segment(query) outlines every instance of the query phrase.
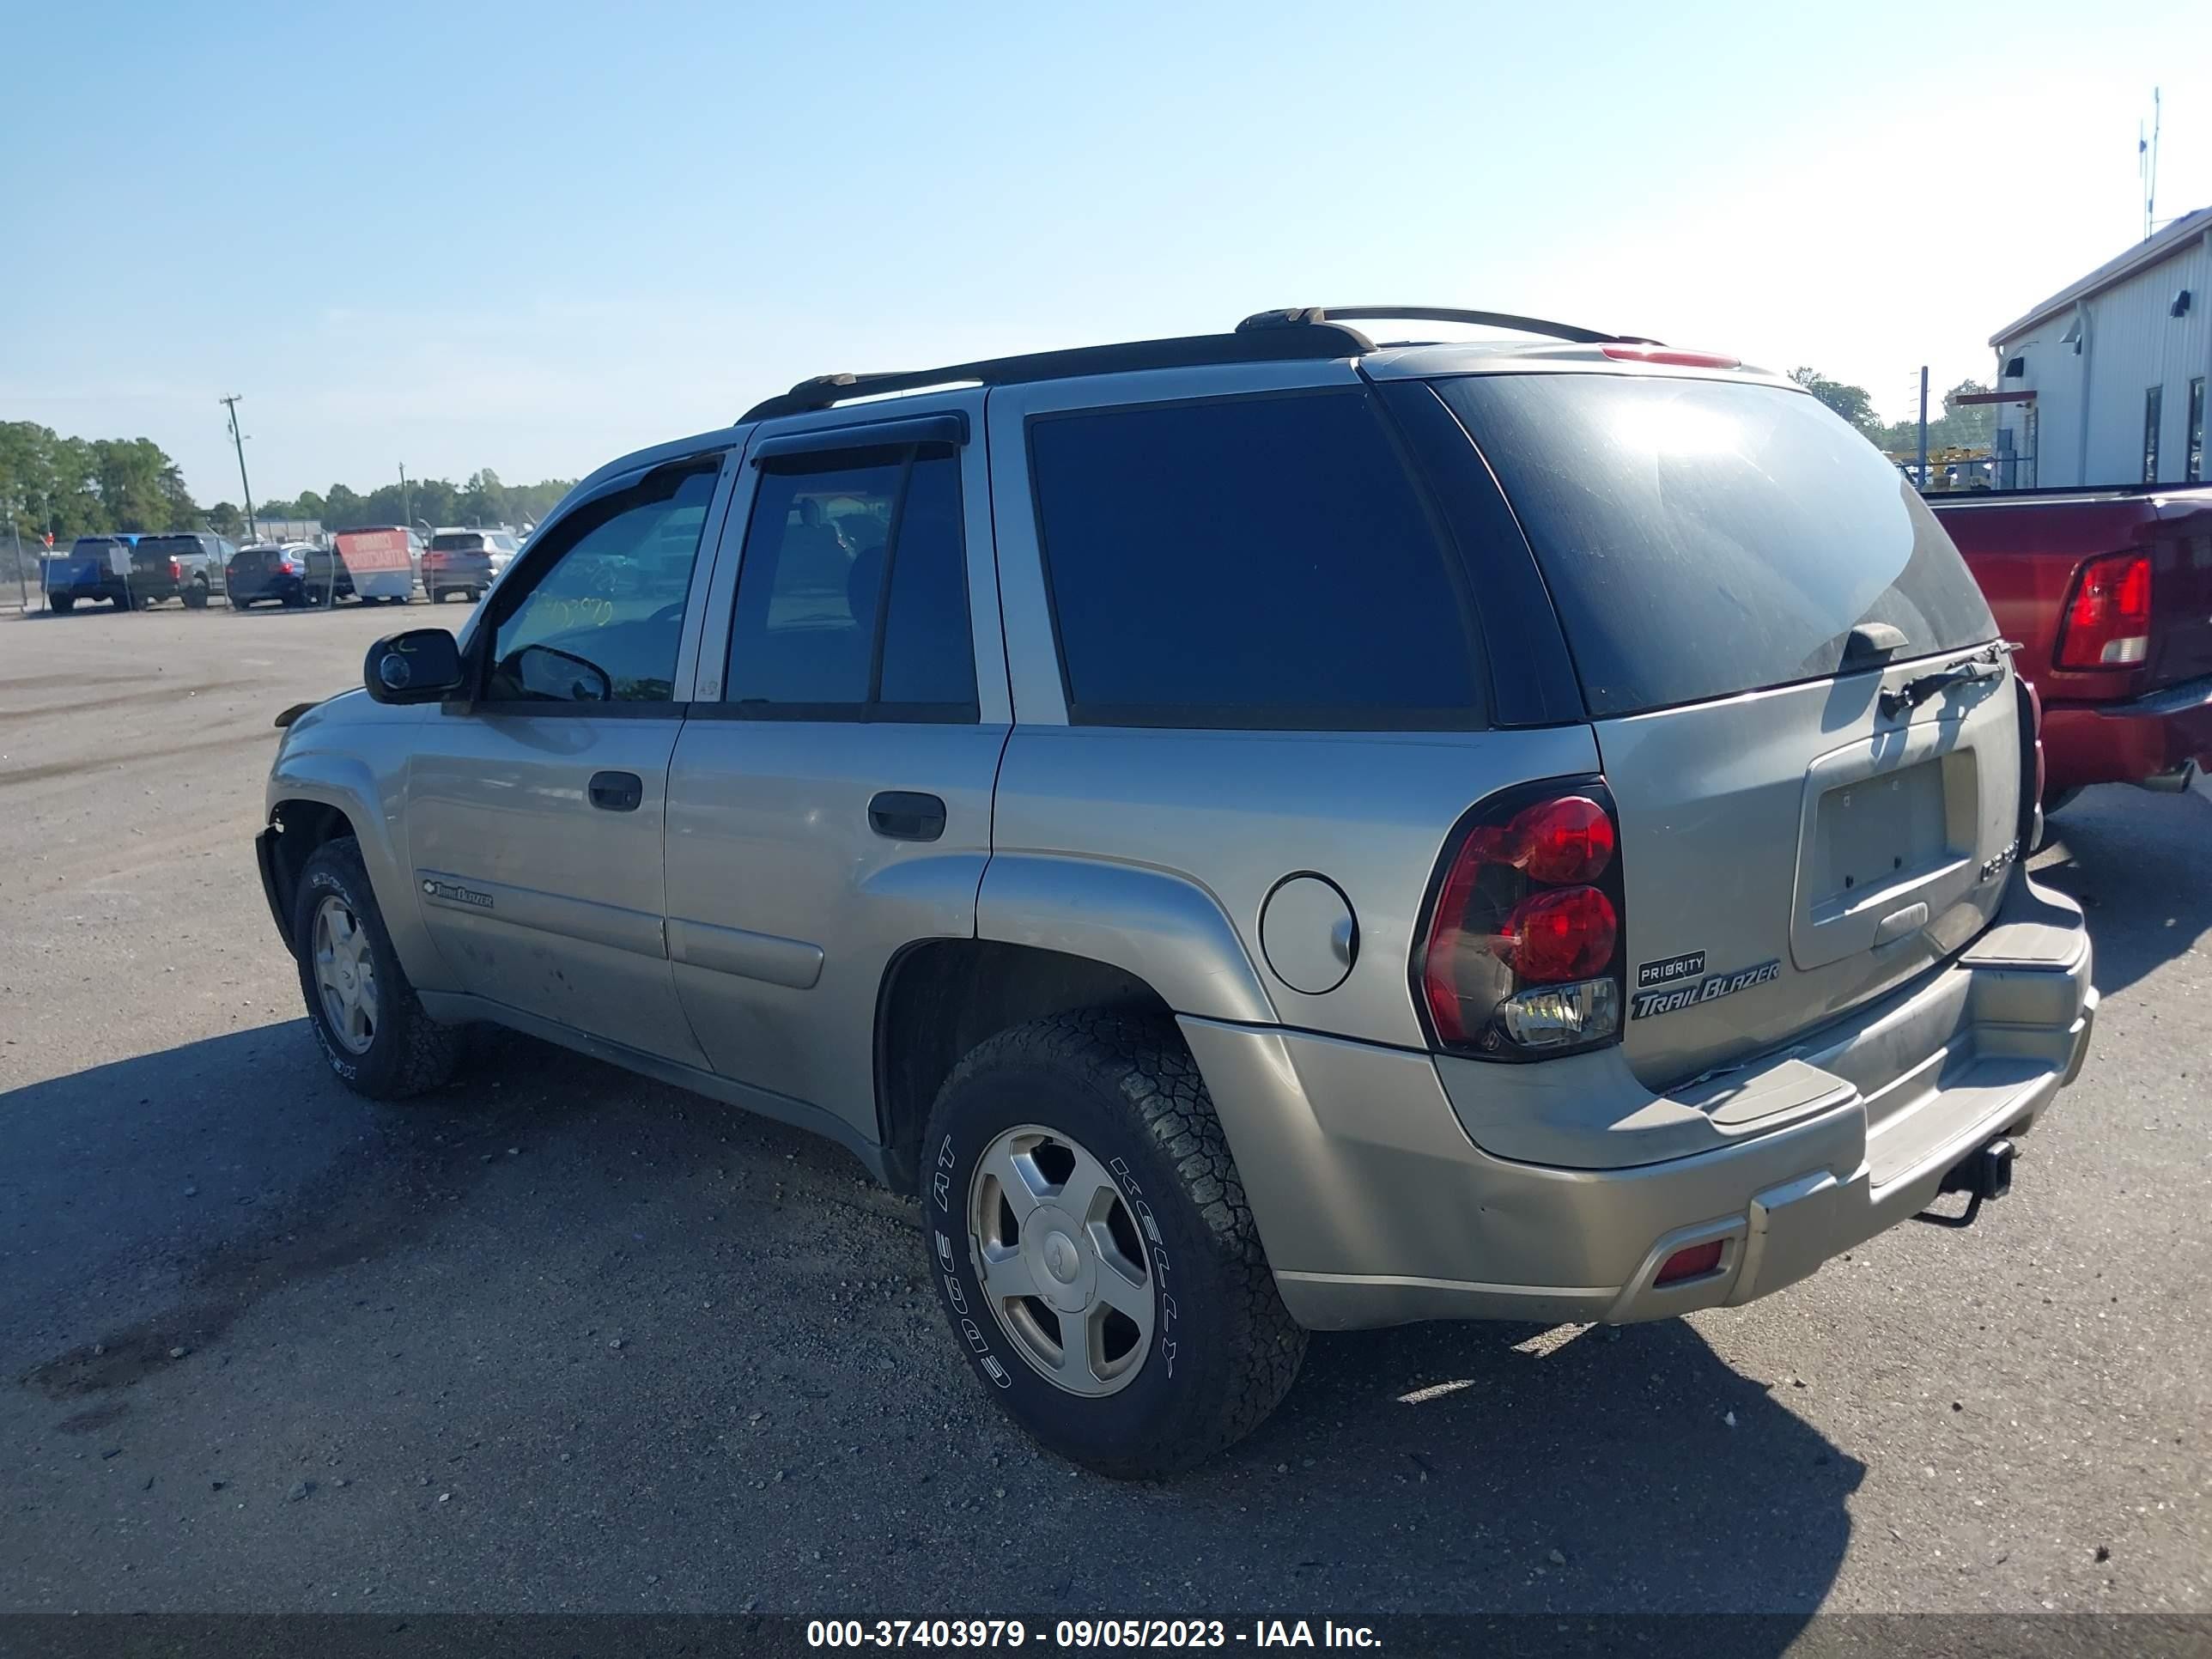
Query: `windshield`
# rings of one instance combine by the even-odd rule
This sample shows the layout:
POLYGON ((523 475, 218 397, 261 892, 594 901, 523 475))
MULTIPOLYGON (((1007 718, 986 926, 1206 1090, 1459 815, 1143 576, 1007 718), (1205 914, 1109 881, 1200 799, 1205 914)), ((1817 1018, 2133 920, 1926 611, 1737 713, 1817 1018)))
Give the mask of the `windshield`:
POLYGON ((1472 375, 1432 383, 1486 456, 1531 543, 1560 618, 1592 716, 1618 715, 1835 675, 1850 629, 1863 621, 1901 628, 1908 657, 1982 643, 1996 635, 1991 613, 1955 548, 1909 483, 1863 438, 1808 394, 1758 384, 1620 374, 1472 375))
POLYGON ((477 533, 448 533, 434 535, 429 545, 433 550, 449 551, 474 551, 483 550, 484 537, 477 533))

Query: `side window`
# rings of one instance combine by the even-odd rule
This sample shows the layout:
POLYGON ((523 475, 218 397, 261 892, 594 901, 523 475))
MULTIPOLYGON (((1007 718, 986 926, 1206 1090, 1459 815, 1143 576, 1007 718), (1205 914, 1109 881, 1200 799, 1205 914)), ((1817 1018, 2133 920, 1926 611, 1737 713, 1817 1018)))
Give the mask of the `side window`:
POLYGON ((967 592, 957 453, 934 445, 916 450, 850 452, 772 461, 763 469, 744 546, 732 629, 726 697, 757 718, 975 720, 976 693, 967 592))
POLYGON ((553 528, 529 588, 495 625, 488 697, 493 701, 543 702, 667 702, 672 698, 684 612, 705 519, 720 469, 718 462, 654 472, 634 487, 586 506, 553 528))
POLYGON ((1036 418, 1030 427, 1033 488, 1072 719, 1077 724, 1266 729, 1462 729, 1480 724, 1479 661, 1467 587, 1366 394, 1335 392, 1166 404, 1036 418))

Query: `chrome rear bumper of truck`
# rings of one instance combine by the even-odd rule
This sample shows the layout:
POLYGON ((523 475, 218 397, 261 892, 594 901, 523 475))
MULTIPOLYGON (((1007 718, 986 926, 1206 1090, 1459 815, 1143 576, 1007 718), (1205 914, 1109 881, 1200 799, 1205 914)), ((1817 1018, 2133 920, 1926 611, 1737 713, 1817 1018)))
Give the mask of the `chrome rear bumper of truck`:
POLYGON ((1636 1085, 1623 1066, 1499 1067, 1304 1034, 1186 1018, 1182 1023, 1222 1119, 1281 1293, 1292 1315, 1311 1328, 1368 1328, 1437 1317, 1631 1322, 1747 1302, 1804 1278, 1829 1258, 1929 1206, 1951 1169, 1996 1136, 2023 1132, 2081 1069, 2095 1014, 2089 941, 2077 906, 2019 876, 1996 923, 1960 958, 1915 985, 1795 1044, 1682 1089, 1656 1092, 1636 1085), (1525 1111, 1511 1133, 1480 1101, 1487 1082, 1528 1106, 1533 1074, 1551 1073, 1565 1107, 1548 1121, 1525 1111), (1677 1253, 1718 1243, 1718 1261, 1692 1276, 1658 1282, 1677 1253))

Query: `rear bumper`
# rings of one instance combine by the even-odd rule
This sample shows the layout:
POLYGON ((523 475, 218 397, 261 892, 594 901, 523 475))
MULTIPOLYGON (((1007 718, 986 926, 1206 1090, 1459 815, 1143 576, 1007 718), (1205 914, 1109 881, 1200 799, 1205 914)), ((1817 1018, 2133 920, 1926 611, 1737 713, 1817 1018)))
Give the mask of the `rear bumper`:
POLYGON ((1900 994, 1692 1092, 1620 1089, 1575 1164, 1567 1140, 1543 1164, 1502 1156, 1470 1134, 1444 1075, 1431 1055, 1190 1018, 1182 1022, 1224 1123, 1282 1296, 1292 1316, 1310 1328, 1354 1328, 1439 1318, 1631 1322, 1751 1301, 1808 1276, 1825 1261, 1929 1206, 1948 1170, 1993 1136, 2024 1130, 2081 1068, 2094 1019, 2090 947, 2078 908, 2020 877, 1997 923, 1960 959, 1900 994), (1612 1127, 1644 1119, 1672 1128, 1644 1151, 1683 1146, 1684 1111, 1703 1119, 1710 1150, 1626 1164, 1612 1127), (1720 1266, 1700 1277, 1660 1287, 1656 1275, 1674 1251, 1718 1240, 1720 1266), (1735 1110, 1747 1098, 1768 1104, 1749 1120, 1735 1110))
POLYGON ((2101 782, 2134 782, 2173 770, 2191 759, 2212 770, 2212 677, 2181 683, 2127 702, 2101 704, 2045 704, 2043 732, 2048 791, 2054 793, 2101 782))

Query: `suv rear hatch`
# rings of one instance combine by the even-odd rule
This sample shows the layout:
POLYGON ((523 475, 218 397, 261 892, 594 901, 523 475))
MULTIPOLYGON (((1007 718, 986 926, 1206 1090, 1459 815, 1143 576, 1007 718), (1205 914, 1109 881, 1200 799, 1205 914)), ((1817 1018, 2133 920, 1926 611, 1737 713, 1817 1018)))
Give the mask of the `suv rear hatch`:
POLYGON ((1960 556, 1918 495, 1871 446, 1808 395, 1760 380, 1574 371, 1471 374, 1430 382, 1486 459, 1528 539, 1565 636, 1618 813, 1624 886, 1625 1058, 1646 1085, 1664 1087, 1818 1028, 1960 951, 1989 924, 2018 848, 2021 750, 2012 673, 1989 610, 1960 556))

